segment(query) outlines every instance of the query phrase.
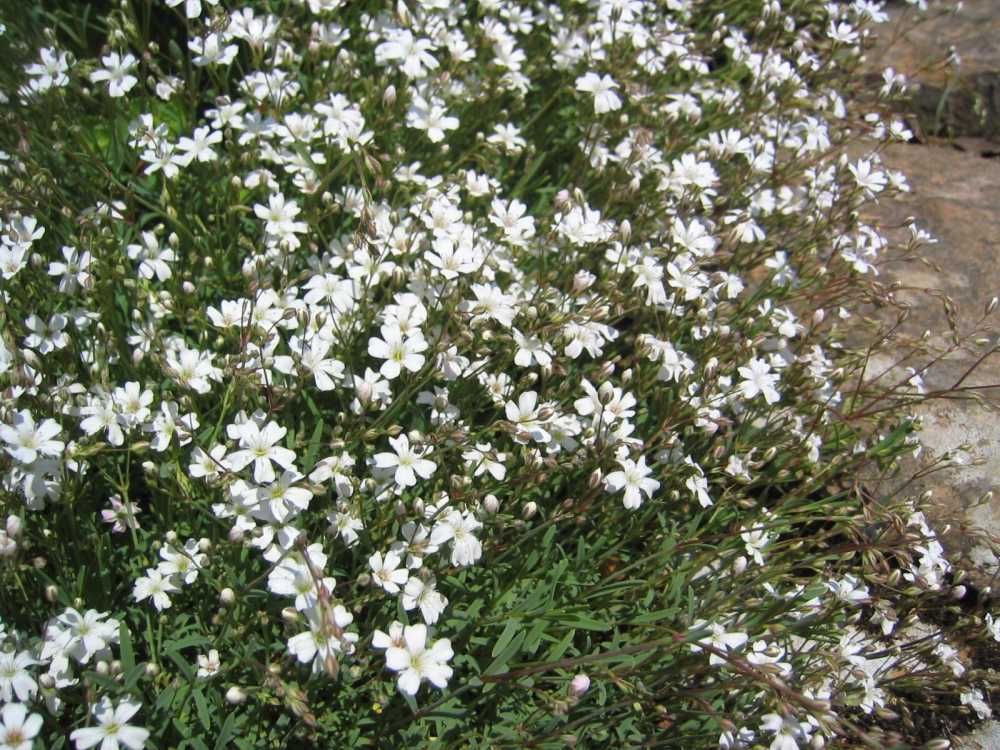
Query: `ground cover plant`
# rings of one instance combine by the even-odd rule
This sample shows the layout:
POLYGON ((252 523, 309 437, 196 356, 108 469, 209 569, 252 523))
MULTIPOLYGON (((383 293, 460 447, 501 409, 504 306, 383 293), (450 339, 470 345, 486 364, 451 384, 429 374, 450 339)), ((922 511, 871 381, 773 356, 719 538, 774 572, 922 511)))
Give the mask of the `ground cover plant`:
MULTIPOLYGON (((0 534, 0 748, 567 747, 775 748, 947 746, 938 716, 989 715, 989 676, 968 659, 967 639, 1000 640, 1000 623, 966 592, 912 496, 872 497, 858 480, 919 447, 905 408, 923 398, 924 359, 901 377, 862 375, 877 346, 856 344, 859 310, 881 298, 874 280, 889 243, 857 217, 862 205, 906 187, 876 156, 881 143, 909 138, 905 123, 879 114, 906 83, 890 71, 868 101, 852 95, 867 27, 884 19, 879 3, 776 0, 347 3, 340 0, 125 0, 120 3, 23 3, 3 18, 0 150, 0 432, 4 529, 0 534), (844 153, 861 134, 869 140, 862 156, 844 153)), ((931 239, 914 226, 904 253, 931 239)), ((977 346, 978 329, 957 337, 953 347, 977 346)))

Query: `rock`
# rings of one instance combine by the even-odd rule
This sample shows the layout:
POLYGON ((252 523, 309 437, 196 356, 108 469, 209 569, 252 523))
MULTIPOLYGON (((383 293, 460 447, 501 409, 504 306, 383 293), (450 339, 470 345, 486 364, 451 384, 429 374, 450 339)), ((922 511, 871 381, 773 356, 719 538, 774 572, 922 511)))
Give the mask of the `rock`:
POLYGON ((932 11, 922 21, 913 7, 898 4, 889 8, 890 21, 877 32, 877 43, 865 56, 874 76, 886 67, 891 67, 917 84, 907 108, 916 114, 916 130, 923 136, 958 136, 969 135, 1000 140, 1000 5, 993 0, 966 0, 957 12, 932 11), (952 51, 957 55, 958 66, 946 63, 952 51))
MULTIPOLYGON (((882 154, 887 167, 906 173, 912 192, 895 200, 882 202, 866 217, 897 243, 909 234, 899 227, 910 217, 939 240, 920 251, 926 260, 889 261, 880 268, 883 283, 900 285, 893 296, 911 309, 903 330, 913 341, 930 331, 924 342, 940 350, 950 345, 949 315, 960 332, 994 327, 1000 311, 983 323, 984 309, 1000 289, 1000 207, 994 197, 1000 194, 1000 161, 980 157, 984 142, 966 139, 960 147, 894 144, 882 154)), ((957 350, 925 373, 927 389, 967 388, 956 398, 930 400, 914 410, 924 422, 920 437, 924 452, 915 465, 907 465, 907 472, 926 470, 950 455, 959 468, 930 472, 907 485, 906 491, 914 495, 932 491, 932 519, 952 560, 972 565, 978 572, 973 581, 982 588, 994 587, 1000 548, 1000 420, 1000 388, 987 387, 1000 384, 1000 353, 983 357, 998 340, 994 334, 985 346, 957 350), (980 499, 996 489, 996 497, 980 505, 980 499)), ((886 372, 886 382, 897 382, 906 374, 887 357, 872 362, 869 373, 886 372)), ((927 357, 906 361, 903 366, 919 367, 927 357)), ((893 492, 899 485, 890 482, 882 491, 893 492)))
POLYGON ((1000 722, 994 721, 988 721, 982 725, 973 733, 965 737, 957 739, 953 746, 957 750, 1000 750, 1000 722))
MULTIPOLYGON (((877 30, 878 41, 866 55, 870 65, 875 68, 893 67, 896 71, 926 84, 944 87, 953 71, 934 63, 946 59, 952 48, 958 56, 963 75, 972 75, 1000 70, 1000 5, 994 0, 964 0, 961 9, 956 12, 942 12, 933 6, 923 21, 914 7, 904 4, 891 5, 888 9, 890 20, 877 30)), ((936 7, 949 5, 943 2, 936 7)))

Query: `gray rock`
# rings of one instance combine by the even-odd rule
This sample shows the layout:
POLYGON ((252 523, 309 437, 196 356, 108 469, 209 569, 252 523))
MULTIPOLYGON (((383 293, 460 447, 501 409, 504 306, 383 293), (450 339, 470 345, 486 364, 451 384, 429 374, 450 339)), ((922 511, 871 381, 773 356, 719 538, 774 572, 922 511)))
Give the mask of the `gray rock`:
POLYGON ((1000 750, 1000 722, 994 721, 988 721, 981 726, 973 733, 965 737, 955 741, 954 746, 957 750, 1000 750))

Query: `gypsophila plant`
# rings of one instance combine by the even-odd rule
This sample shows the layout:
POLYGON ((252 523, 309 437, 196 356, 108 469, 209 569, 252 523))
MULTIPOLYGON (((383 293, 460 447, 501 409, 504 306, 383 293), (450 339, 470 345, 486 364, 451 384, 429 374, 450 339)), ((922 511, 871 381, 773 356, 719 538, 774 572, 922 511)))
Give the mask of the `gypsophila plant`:
MULTIPOLYGON (((917 447, 907 408, 924 398, 921 364, 896 383, 864 376, 875 346, 851 344, 859 309, 883 299, 873 281, 890 243, 857 217, 867 203, 906 189, 904 177, 881 166, 877 150, 910 134, 885 106, 906 84, 894 73, 867 99, 855 90, 869 27, 886 19, 880 3, 806 0, 586 0, 581 2, 264 0, 126 0, 64 11, 54 2, 22 3, 2 21, 0 85, 0 509, 0 748, 42 748, 533 747, 819 748, 904 746, 930 739, 921 706, 988 716, 990 683, 956 645, 963 632, 1000 640, 994 616, 953 603, 957 576, 914 497, 873 497, 858 480, 917 447)), ((906 253, 930 238, 915 226, 906 253)))

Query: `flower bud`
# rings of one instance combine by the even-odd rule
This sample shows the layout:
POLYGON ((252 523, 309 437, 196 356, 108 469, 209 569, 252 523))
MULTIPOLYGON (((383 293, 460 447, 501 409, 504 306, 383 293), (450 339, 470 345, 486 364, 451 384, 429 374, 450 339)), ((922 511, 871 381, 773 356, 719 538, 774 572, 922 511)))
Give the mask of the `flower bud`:
POLYGON ((570 684, 570 695, 574 697, 581 697, 589 690, 590 684, 590 679, 588 675, 583 673, 575 675, 570 684))
POLYGON ((7 535, 14 539, 18 538, 22 531, 23 522, 19 516, 11 514, 6 518, 6 531, 7 535))
POLYGON ((233 705, 243 704, 247 698, 246 693, 240 688, 236 686, 232 686, 226 691, 225 698, 227 702, 233 705))
POLYGON ((497 513, 500 507, 500 503, 497 497, 492 494, 487 494, 483 502, 483 507, 486 512, 492 515, 497 513))
POLYGON ((596 489, 600 484, 602 480, 603 476, 601 469, 597 467, 591 474, 588 480, 588 485, 590 489, 596 489))
POLYGON ((584 269, 579 271, 574 275, 573 282, 573 292, 580 292, 584 291, 592 285, 596 281, 596 277, 590 272, 584 269))
POLYGON ((46 600, 50 603, 56 603, 58 600, 58 588, 54 584, 50 584, 45 587, 44 595, 46 600))
POLYGON ((534 501, 530 501, 524 505, 522 511, 522 518, 527 521, 537 514, 538 506, 534 501))
POLYGON ((219 597, 220 604, 225 607, 228 607, 235 603, 236 595, 232 588, 227 587, 220 592, 219 597))

